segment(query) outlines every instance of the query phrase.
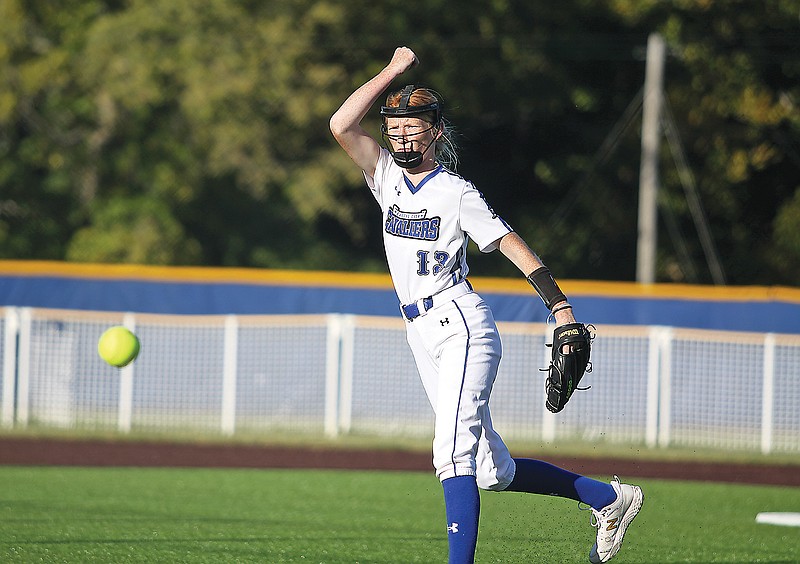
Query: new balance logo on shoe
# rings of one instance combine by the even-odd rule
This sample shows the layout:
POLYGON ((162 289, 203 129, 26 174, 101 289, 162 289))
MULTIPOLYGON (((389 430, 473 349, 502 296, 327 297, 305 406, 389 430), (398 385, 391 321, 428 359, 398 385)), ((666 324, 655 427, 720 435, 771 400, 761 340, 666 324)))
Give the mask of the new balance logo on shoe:
POLYGON ((606 528, 607 531, 611 531, 617 528, 618 526, 618 518, 613 518, 608 521, 608 524, 606 528))
POLYGON ((458 533, 458 528, 459 524, 457 522, 453 522, 452 524, 447 527, 448 532, 451 533, 458 533))

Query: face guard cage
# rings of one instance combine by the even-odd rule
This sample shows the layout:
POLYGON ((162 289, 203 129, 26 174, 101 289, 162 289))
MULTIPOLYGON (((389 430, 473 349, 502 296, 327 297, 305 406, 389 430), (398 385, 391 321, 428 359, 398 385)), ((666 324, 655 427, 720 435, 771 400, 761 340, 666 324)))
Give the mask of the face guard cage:
POLYGON ((438 101, 420 106, 408 106, 410 97, 417 88, 413 85, 409 85, 402 88, 400 101, 397 107, 382 106, 380 112, 384 119, 381 129, 382 136, 386 147, 389 151, 397 165, 403 168, 412 169, 418 166, 422 163, 423 156, 433 144, 433 141, 426 146, 422 152, 413 150, 411 141, 404 135, 391 135, 387 133, 385 118, 390 117, 402 117, 413 116, 429 112, 435 112, 435 123, 431 124, 431 127, 417 134, 425 133, 439 126, 441 122, 441 105, 438 101), (399 146, 398 150, 393 150, 390 140, 395 141, 399 146))

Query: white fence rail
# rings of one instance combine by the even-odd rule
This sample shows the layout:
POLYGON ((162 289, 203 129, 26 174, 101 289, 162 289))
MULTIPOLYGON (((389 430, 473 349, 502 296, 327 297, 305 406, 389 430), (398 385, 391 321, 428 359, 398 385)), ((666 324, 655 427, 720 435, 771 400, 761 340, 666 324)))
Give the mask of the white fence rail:
MULTIPOLYGON (((432 429, 432 412, 417 376, 400 319, 342 315, 313 316, 175 316, 13 308, 0 309, 2 373, 0 424, 6 428, 32 427, 173 433, 266 434, 301 432, 334 435, 352 433, 382 436, 428 437, 432 429), (105 365, 96 354, 96 343, 104 328, 123 323, 136 331, 143 344, 136 363, 119 370, 105 365)), ((547 364, 546 325, 500 323, 505 353, 491 403, 497 429, 509 440, 588 440, 661 447, 672 446, 800 453, 800 336, 692 330, 668 327, 599 326, 593 350, 593 372, 583 380, 593 389, 576 393, 566 410, 554 416, 544 409, 543 373, 537 370, 547 364)))

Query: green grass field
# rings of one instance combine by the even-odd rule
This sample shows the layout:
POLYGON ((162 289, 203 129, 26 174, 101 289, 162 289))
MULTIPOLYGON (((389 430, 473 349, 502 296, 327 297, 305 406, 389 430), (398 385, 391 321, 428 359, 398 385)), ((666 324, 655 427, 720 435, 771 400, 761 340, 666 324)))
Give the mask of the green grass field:
MULTIPOLYGON (((447 550, 441 489, 434 476, 423 473, 332 471, 24 467, 0 467, 0 562, 126 562, 169 563, 190 562, 445 563, 447 550)), ((646 495, 644 509, 629 530, 624 547, 613 563, 692 562, 800 562, 800 529, 756 524, 755 517, 759 511, 800 511, 800 488, 790 488, 640 480, 646 495)), ((594 536, 588 513, 579 511, 574 501, 523 494, 483 492, 478 563, 558 563, 585 562, 594 536)))

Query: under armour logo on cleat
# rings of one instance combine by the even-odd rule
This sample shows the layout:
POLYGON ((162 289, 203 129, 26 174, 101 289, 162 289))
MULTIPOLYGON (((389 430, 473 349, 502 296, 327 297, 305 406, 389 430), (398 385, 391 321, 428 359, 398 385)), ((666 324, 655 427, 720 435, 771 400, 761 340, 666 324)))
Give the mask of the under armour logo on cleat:
POLYGON ((457 522, 453 522, 452 524, 447 527, 448 532, 453 533, 458 533, 458 528, 459 524, 457 522))
POLYGON ((445 318, 440 320, 440 324, 443 326, 449 324, 449 318, 445 318))

